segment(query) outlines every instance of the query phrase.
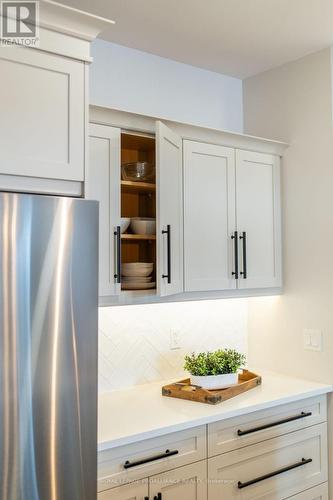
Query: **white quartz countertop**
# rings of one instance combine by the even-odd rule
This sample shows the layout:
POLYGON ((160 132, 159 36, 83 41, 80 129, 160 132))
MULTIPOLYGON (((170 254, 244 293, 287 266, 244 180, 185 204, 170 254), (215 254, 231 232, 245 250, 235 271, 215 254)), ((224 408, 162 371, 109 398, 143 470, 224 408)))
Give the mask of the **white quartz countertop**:
POLYGON ((258 371, 262 376, 262 385, 215 406, 206 404, 166 397, 161 396, 161 387, 171 381, 163 381, 100 394, 99 399, 98 450, 100 451, 185 429, 241 415, 333 391, 332 386, 270 372, 266 373, 258 371))

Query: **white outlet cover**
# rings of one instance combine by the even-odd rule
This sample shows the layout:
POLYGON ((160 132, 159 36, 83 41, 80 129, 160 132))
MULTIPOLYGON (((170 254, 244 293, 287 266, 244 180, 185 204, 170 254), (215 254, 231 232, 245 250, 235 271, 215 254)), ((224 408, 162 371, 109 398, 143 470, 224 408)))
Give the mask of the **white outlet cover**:
POLYGON ((181 347, 181 334, 179 331, 175 330, 171 330, 170 333, 170 350, 174 350, 182 348, 181 347))
POLYGON ((309 350, 318 351, 322 351, 322 331, 318 329, 304 329, 303 332, 303 337, 304 349, 309 350))

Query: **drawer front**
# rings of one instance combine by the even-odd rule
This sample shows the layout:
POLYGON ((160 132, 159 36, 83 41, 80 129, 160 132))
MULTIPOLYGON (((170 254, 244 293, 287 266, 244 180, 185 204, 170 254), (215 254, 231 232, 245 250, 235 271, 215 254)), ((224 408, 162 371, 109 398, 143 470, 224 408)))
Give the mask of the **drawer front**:
POLYGON ((318 397, 311 398, 265 410, 209 424, 208 429, 208 456, 213 456, 234 450, 278 436, 320 423, 325 422, 327 418, 326 395, 318 397))
POLYGON ((140 479, 206 458, 206 430, 205 426, 201 426, 195 428, 170 434, 160 437, 151 439, 125 446, 103 451, 98 453, 98 492, 118 486, 123 483, 134 481, 140 479))
POLYGON ((149 478, 149 489, 150 499, 159 498, 166 500, 207 500, 207 460, 192 464, 158 475, 149 478))
POLYGON ((210 500, 232 499, 253 500, 279 500, 284 499, 310 488, 327 481, 327 435, 326 424, 320 424, 238 450, 208 459, 209 495, 210 500))
POLYGON ((98 493, 98 500, 149 500, 148 493, 148 479, 137 482, 132 483, 118 487, 102 492, 98 493))
POLYGON ((325 483, 323 484, 318 486, 302 492, 294 496, 291 497, 290 496, 288 500, 328 500, 328 485, 329 484, 325 483))

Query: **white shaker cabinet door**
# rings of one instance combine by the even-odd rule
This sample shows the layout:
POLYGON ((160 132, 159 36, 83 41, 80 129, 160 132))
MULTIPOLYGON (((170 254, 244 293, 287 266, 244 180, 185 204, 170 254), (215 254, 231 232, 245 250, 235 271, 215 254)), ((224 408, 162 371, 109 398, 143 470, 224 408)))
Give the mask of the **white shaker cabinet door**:
POLYGON ((1 115, 0 126, 0 140, 1 160, 0 173, 21 176, 78 181, 84 181, 85 141, 85 63, 67 58, 19 47, 0 47, 0 67, 1 81, 0 104, 1 115))
POLYGON ((184 257, 185 279, 185 291, 208 291, 232 289, 236 287, 236 281, 232 273, 235 267, 232 235, 235 229, 235 154, 233 149, 215 145, 184 140, 184 257))
POLYGON ((289 498, 288 500, 327 500, 329 499, 328 492, 328 485, 327 483, 323 483, 323 484, 302 492, 296 495, 289 498))
POLYGON ((149 487, 150 499, 163 500, 207 500, 207 465, 206 461, 201 461, 187 466, 181 467, 159 475, 153 476, 149 478, 149 487))
POLYGON ((281 224, 280 201, 280 160, 278 156, 240 150, 236 150, 236 203, 237 225, 239 237, 239 245, 240 274, 238 286, 242 289, 276 287, 282 286, 281 253, 281 224))
POLYGON ((91 124, 89 132, 89 163, 86 169, 85 198, 99 201, 99 296, 104 297, 120 294, 120 285, 115 277, 117 270, 117 251, 116 238, 120 236, 114 234, 119 226, 120 222, 120 129, 101 125, 91 124))
POLYGON ((98 500, 149 500, 148 493, 148 480, 141 480, 143 481, 136 482, 126 485, 125 485, 105 491, 98 494, 98 500))
POLYGON ((162 296, 172 295, 183 292, 183 205, 182 164, 182 139, 159 120, 156 124, 156 146, 157 202, 157 254, 158 252, 157 272, 158 294, 162 296))

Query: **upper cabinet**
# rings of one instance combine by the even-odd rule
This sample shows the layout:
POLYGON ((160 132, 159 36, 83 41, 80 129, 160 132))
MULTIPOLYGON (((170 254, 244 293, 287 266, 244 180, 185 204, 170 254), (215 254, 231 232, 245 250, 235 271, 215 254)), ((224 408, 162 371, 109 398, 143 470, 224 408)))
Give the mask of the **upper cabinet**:
POLYGON ((156 136, 157 156, 157 179, 158 183, 157 200, 158 254, 158 267, 160 274, 158 282, 158 291, 161 296, 176 294, 183 292, 183 198, 182 165, 182 139, 165 125, 161 122, 157 122, 156 136))
POLYGON ((90 51, 90 43, 102 29, 108 26, 111 22, 53 2, 40 2, 39 17, 39 42, 29 47, 10 45, 0 47, 0 67, 2 90, 0 97, 1 118, 0 123, 0 146, 1 152, 0 175, 0 189, 7 190, 81 196, 83 192, 83 187, 86 157, 86 145, 88 102, 88 66, 91 62, 90 51))
POLYGON ((234 230, 236 222, 235 209, 235 152, 232 148, 190 141, 184 141, 184 252, 185 274, 185 292, 227 290, 237 287, 231 272, 233 261, 232 244, 229 236, 234 230))
POLYGON ((3 90, 0 94, 0 105, 2 118, 0 124, 1 174, 79 181, 84 181, 84 173, 85 93, 85 64, 81 62, 36 50, 0 47, 0 70, 3 90))
POLYGON ((282 283, 280 191, 280 156, 286 145, 250 137, 214 131, 172 122, 163 122, 135 114, 92 107, 90 134, 90 160, 86 171, 85 196, 100 201, 100 304, 138 303, 171 300, 184 300, 228 296, 242 296, 281 290, 282 283), (126 170, 134 165, 148 164, 151 171, 148 179, 126 178, 126 170), (148 221, 149 231, 141 221, 148 221), (258 149, 263 152, 253 152, 250 147, 258 149), (211 132, 213 142, 207 142, 211 132))
POLYGON ((278 156, 239 150, 236 150, 236 213, 238 237, 238 242, 240 255, 238 288, 248 289, 274 287, 280 287, 282 282, 281 231, 280 184, 280 161, 278 156))
POLYGON ((108 302, 107 297, 147 295, 164 296, 183 292, 183 249, 182 194, 182 140, 162 123, 156 122, 156 134, 140 134, 114 127, 90 124, 89 155, 89 163, 86 170, 85 194, 87 198, 98 200, 100 205, 99 255, 100 259, 99 282, 99 291, 101 303, 108 302), (131 170, 137 163, 151 171, 147 178, 137 179, 131 177, 131 170), (138 262, 148 269, 138 269, 138 262))
POLYGON ((190 141, 184 141, 184 158, 185 214, 184 218, 185 250, 184 254, 185 268, 185 291, 200 291, 273 288, 281 286, 281 236, 280 203, 280 173, 279 158, 275 155, 270 155, 228 148, 190 141))
POLYGON ((99 237, 99 293, 100 297, 118 295, 121 287, 116 276, 116 254, 117 250, 116 246, 117 228, 120 224, 120 177, 119 173, 120 157, 121 152, 120 143, 121 132, 119 128, 91 124, 89 131, 90 136, 89 143, 89 159, 86 170, 85 198, 99 201, 99 222, 100 226, 99 237))

